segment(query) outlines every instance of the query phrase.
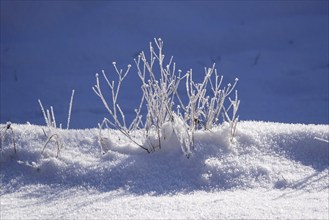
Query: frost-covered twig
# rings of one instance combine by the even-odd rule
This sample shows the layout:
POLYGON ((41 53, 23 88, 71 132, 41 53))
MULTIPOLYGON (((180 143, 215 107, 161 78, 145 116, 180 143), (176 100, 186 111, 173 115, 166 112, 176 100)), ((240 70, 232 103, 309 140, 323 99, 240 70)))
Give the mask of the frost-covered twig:
MULTIPOLYGON (((103 146, 104 140, 103 142, 103 137, 101 131, 102 131, 104 126, 106 126, 106 128, 109 128, 108 124, 114 125, 111 121, 106 118, 104 118, 101 124, 98 124, 99 130, 99 132, 100 142, 103 150, 105 147, 103 146)), ((144 147, 132 138, 128 131, 125 130, 119 127, 117 127, 118 130, 131 141, 141 148, 145 150, 149 153, 151 152, 146 148, 144 147)))
POLYGON ((238 93, 236 90, 235 94, 235 98, 233 101, 230 97, 229 99, 231 104, 230 105, 227 110, 224 107, 224 113, 225 117, 229 123, 230 125, 231 136, 231 140, 232 140, 235 134, 236 128, 238 122, 239 116, 237 116, 237 112, 240 104, 240 100, 238 100, 238 93), (232 116, 230 117, 228 113, 231 108, 232 108, 232 116))
MULTIPOLYGON (((46 147, 52 139, 54 139, 57 145, 57 158, 59 155, 61 146, 63 145, 59 134, 57 131, 57 124, 55 116, 55 114, 53 106, 50 106, 50 111, 49 109, 45 109, 40 99, 38 99, 38 102, 40 106, 42 114, 44 118, 48 130, 47 132, 43 129, 42 129, 44 133, 47 138, 47 140, 41 152, 42 153, 43 153, 46 147)), ((70 124, 73 101, 75 90, 72 90, 72 92, 70 100, 68 113, 67 124, 67 128, 65 129, 69 129, 70 124)), ((59 128, 62 129, 62 125, 60 122, 59 128)))
POLYGON ((43 149, 42 149, 41 153, 42 155, 46 147, 50 141, 51 139, 55 138, 55 139, 57 146, 57 153, 56 157, 58 157, 60 152, 60 150, 62 146, 62 145, 59 140, 60 138, 58 134, 53 134, 50 136, 49 137, 44 145, 43 149))
MULTIPOLYGON (((96 74, 96 85, 92 87, 92 88, 95 93, 101 100, 103 104, 111 116, 112 117, 112 121, 106 118, 105 117, 99 128, 102 129, 104 124, 109 124, 120 131, 123 134, 130 140, 137 145, 148 152, 150 151, 145 148, 134 140, 129 133, 129 130, 126 125, 125 118, 124 114, 117 102, 118 96, 120 91, 121 85, 123 81, 129 72, 131 65, 128 65, 127 69, 124 74, 122 69, 118 70, 117 65, 116 67, 116 62, 112 62, 118 76, 118 83, 116 87, 114 80, 111 83, 104 70, 102 72, 105 80, 110 89, 112 100, 112 108, 108 103, 103 94, 98 74, 96 74), (117 111, 119 112, 122 120, 120 121, 118 118, 117 111)), ((141 103, 139 110, 135 110, 137 115, 136 118, 128 128, 137 128, 140 122, 140 118, 139 113, 140 115, 141 103)), ((141 104, 144 100, 142 97, 141 104)))
MULTIPOLYGON (((55 114, 53 106, 50 106, 50 110, 48 109, 45 110, 45 109, 40 99, 38 99, 38 102, 40 106, 42 114, 44 118, 46 124, 49 129, 55 128, 55 129, 57 128, 57 124, 55 116, 55 114)), ((73 104, 73 99, 75 91, 76 90, 72 90, 72 92, 69 106, 67 122, 67 129, 69 129, 71 117, 71 113, 73 104)), ((61 123, 59 127, 60 128, 62 128, 61 123)))
POLYGON ((317 140, 327 143, 329 143, 329 140, 323 138, 315 137, 313 138, 316 140, 317 140))
POLYGON ((118 76, 118 83, 116 87, 115 85, 115 81, 110 81, 106 74, 104 70, 102 70, 102 73, 105 80, 110 88, 112 100, 112 107, 110 107, 104 96, 100 85, 99 76, 100 75, 96 74, 96 85, 92 87, 93 90, 98 97, 102 100, 103 104, 112 117, 113 120, 116 127, 119 127, 126 130, 126 124, 125 119, 121 113, 122 119, 121 123, 117 115, 117 111, 122 112, 119 105, 118 106, 117 101, 122 82, 125 78, 129 72, 131 65, 128 65, 127 69, 124 74, 122 69, 118 70, 117 65, 116 67, 116 62, 114 62, 112 63, 115 69, 118 76))
POLYGON ((71 114, 73 101, 75 90, 72 90, 71 98, 70 101, 68 114, 67 125, 67 129, 69 129, 70 122, 71 118, 71 114))

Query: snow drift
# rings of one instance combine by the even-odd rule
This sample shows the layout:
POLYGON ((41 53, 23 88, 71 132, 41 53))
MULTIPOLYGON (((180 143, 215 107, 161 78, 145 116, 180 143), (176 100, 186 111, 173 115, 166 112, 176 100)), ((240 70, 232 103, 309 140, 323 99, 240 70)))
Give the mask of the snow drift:
POLYGON ((190 160, 182 154, 177 138, 173 136, 166 141, 162 149, 149 155, 133 144, 126 141, 124 136, 116 130, 108 130, 108 151, 102 153, 97 129, 73 130, 56 130, 63 142, 63 147, 58 158, 56 157, 57 147, 55 142, 51 142, 42 155, 41 151, 47 139, 44 134, 42 126, 12 124, 16 140, 17 154, 14 153, 9 132, 5 137, 1 161, 2 170, 1 177, 3 185, 2 191, 13 191, 25 184, 57 184, 71 186, 84 186, 106 191, 126 187, 134 193, 144 193, 152 191, 161 194, 182 191, 264 187, 265 188, 287 188, 304 187, 308 189, 328 188, 329 147, 327 142, 315 138, 329 139, 328 125, 308 125, 255 122, 240 122, 236 135, 235 143, 230 142, 228 133, 230 129, 224 125, 209 131, 197 131, 196 136, 196 145, 190 160))
MULTIPOLYGON (((58 158, 56 142, 50 142, 42 155, 41 152, 47 139, 43 131, 44 127, 32 125, 12 124, 18 153, 14 153, 10 132, 6 132, 1 158, 1 186, 2 219, 22 217, 23 208, 15 205, 19 203, 27 204, 33 217, 68 217, 83 218, 87 216, 101 218, 109 215, 98 216, 82 215, 76 212, 69 212, 65 215, 66 205, 60 206, 62 210, 56 211, 45 208, 47 215, 33 210, 42 209, 45 200, 49 200, 66 203, 72 198, 71 206, 85 200, 87 208, 93 207, 89 199, 112 195, 126 201, 126 195, 141 199, 142 203, 134 206, 133 211, 147 209, 144 203, 154 197, 156 204, 164 204, 168 196, 174 196, 176 205, 192 205, 191 201, 186 203, 186 198, 208 198, 209 205, 216 198, 228 199, 227 193, 236 192, 238 197, 243 195, 243 200, 252 195, 257 196, 271 195, 279 198, 283 193, 300 192, 312 193, 319 205, 316 212, 310 207, 306 200, 297 206, 295 212, 286 211, 283 215, 270 213, 267 217, 290 216, 326 218, 328 209, 328 193, 329 145, 324 141, 329 139, 328 125, 308 125, 245 121, 239 123, 234 142, 230 142, 229 126, 225 125, 206 131, 198 131, 195 135, 195 147, 190 158, 186 158, 182 152, 177 138, 173 135, 165 141, 161 150, 148 154, 137 146, 125 141, 125 137, 117 130, 107 130, 107 147, 106 152, 102 152, 99 140, 99 129, 69 130, 56 130, 62 141, 63 145, 58 158), (40 202, 36 204, 30 202, 31 198, 40 202), (305 215, 295 215, 308 209, 305 215)), ((171 214, 167 218, 192 216, 212 218, 225 216, 212 214, 206 215, 202 212, 198 215, 193 215, 187 210, 184 216, 171 214)), ((120 218, 137 217, 123 214, 127 211, 121 209, 116 212, 120 218)), ((158 214, 136 215, 147 218, 166 217, 158 214)), ((258 215, 247 215, 246 217, 261 217, 258 215)), ((102 205, 107 204, 107 200, 102 200, 102 205)), ((202 208, 207 210, 214 205, 202 208)), ((233 216, 241 218, 242 214, 233 216)), ((269 199, 270 204, 275 200, 269 199)), ((232 198, 228 201, 235 202, 232 198)), ((221 214, 226 212, 222 209, 221 214)))

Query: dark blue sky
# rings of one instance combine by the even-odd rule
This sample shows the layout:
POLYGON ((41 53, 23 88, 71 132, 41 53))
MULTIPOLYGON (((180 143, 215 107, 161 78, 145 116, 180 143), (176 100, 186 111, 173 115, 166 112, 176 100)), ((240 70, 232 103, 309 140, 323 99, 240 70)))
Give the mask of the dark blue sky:
MULTIPOLYGON (((101 103, 91 89, 95 82, 95 73, 104 69, 109 73, 114 73, 111 65, 112 61, 117 61, 119 67, 125 68, 141 50, 147 51, 149 42, 155 37, 161 37, 165 44, 165 54, 169 57, 173 55, 178 67, 185 71, 193 67, 197 82, 203 75, 203 68, 215 62, 226 83, 233 81, 235 77, 240 78, 238 86, 241 102, 239 114, 242 120, 259 120, 296 123, 328 123, 328 1, 171 1, 1 1, 1 109, 0 113, 1 123, 8 121, 19 123, 29 122, 43 125, 43 119, 37 101, 40 97, 46 107, 54 106, 58 120, 65 123, 71 89, 77 89, 72 116, 72 128, 95 127, 100 120, 108 115, 101 103)), ((138 103, 140 92, 140 83, 137 78, 136 69, 133 69, 124 84, 121 96, 121 104, 129 117, 138 103)))

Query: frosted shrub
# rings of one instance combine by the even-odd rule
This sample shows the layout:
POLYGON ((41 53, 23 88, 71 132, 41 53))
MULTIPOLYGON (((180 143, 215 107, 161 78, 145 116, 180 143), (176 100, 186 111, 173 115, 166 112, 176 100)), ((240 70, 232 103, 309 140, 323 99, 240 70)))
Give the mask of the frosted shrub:
MULTIPOLYGON (((131 136, 130 131, 138 129, 141 122, 141 118, 140 113, 142 105, 140 107, 136 112, 137 116, 136 117, 128 128, 127 128, 124 114, 121 109, 117 101, 118 96, 122 82, 127 75, 132 65, 128 65, 127 69, 124 74, 122 69, 118 70, 115 62, 112 62, 118 76, 118 83, 115 88, 115 81, 110 81, 106 75, 103 69, 102 74, 108 85, 110 87, 112 106, 110 106, 104 97, 101 88, 98 74, 96 74, 96 85, 92 89, 96 94, 102 101, 105 107, 110 114, 112 120, 105 118, 104 119, 100 125, 99 123, 100 134, 101 140, 101 144, 103 148, 103 139, 101 136, 101 131, 104 126, 109 127, 109 125, 117 129, 129 139, 143 149, 149 152, 149 150, 138 143, 131 136), (118 111, 121 117, 121 121, 118 117, 118 111)), ((144 102, 142 98, 141 104, 144 102)))
POLYGON ((183 117, 185 121, 189 126, 189 131, 190 131, 192 140, 191 141, 193 146, 194 140, 194 134, 195 130, 202 129, 211 129, 215 126, 219 124, 219 118, 221 113, 224 114, 224 120, 228 120, 230 124, 232 137, 233 137, 238 119, 236 115, 240 101, 238 100, 237 91, 236 92, 236 97, 233 102, 230 98, 231 104, 226 110, 224 104, 227 97, 231 94, 235 87, 238 81, 236 77, 234 85, 228 84, 227 87, 221 88, 223 77, 222 75, 219 79, 219 76, 215 68, 215 64, 213 64, 212 68, 205 68, 205 74, 204 79, 202 83, 195 83, 193 80, 193 73, 191 68, 186 74, 186 91, 188 98, 189 102, 186 106, 179 100, 182 108, 184 112, 184 116, 180 115, 180 117, 183 117), (212 92, 212 97, 206 96, 209 86, 212 92), (233 114, 231 118, 228 114, 228 110, 233 109, 233 114), (213 74, 215 75, 214 80, 212 78, 213 74))
MULTIPOLYGON (((42 103, 40 99, 38 101, 46 124, 47 126, 47 131, 43 130, 44 133, 47 138, 47 139, 46 143, 45 143, 41 153, 43 153, 45 149, 52 139, 53 140, 54 140, 57 146, 57 157, 59 156, 60 150, 62 146, 61 136, 57 133, 57 124, 54 111, 53 106, 50 106, 50 110, 48 109, 45 110, 42 103)), ((66 129, 69 129, 71 116, 72 107, 75 90, 72 90, 71 98, 70 100, 68 114, 67 125, 66 129)), ((59 124, 59 128, 62 129, 62 124, 59 124)))
POLYGON ((145 122, 144 121, 145 137, 148 139, 153 136, 157 136, 158 143, 156 144, 149 142, 151 150, 161 149, 161 139, 165 139, 166 133, 160 132, 163 125, 168 122, 173 123, 175 120, 173 109, 174 105, 174 100, 177 93, 177 89, 182 79, 180 70, 178 71, 178 75, 176 75, 176 65, 172 61, 174 57, 171 57, 168 64, 164 64, 164 56, 162 52, 163 46, 163 41, 160 39, 155 41, 157 49, 157 53, 150 42, 150 57, 148 62, 144 52, 140 53, 137 59, 134 60, 137 67, 137 71, 142 83, 141 88, 143 92, 143 96, 142 101, 144 101, 145 99, 147 111, 145 122))
POLYGON ((156 49, 150 42, 150 54, 148 58, 142 51, 134 61, 136 65, 138 75, 141 81, 141 89, 143 93, 140 104, 138 109, 135 109, 136 116, 132 123, 127 127, 124 114, 117 100, 121 85, 131 68, 129 64, 125 72, 121 69, 119 70, 113 61, 113 65, 118 77, 117 86, 114 80, 110 81, 104 70, 102 72, 103 77, 110 88, 111 105, 109 105, 102 92, 99 78, 99 74, 96 74, 96 84, 93 89, 97 96, 101 99, 111 118, 104 118, 103 122, 99 124, 101 145, 103 145, 101 130, 105 127, 111 126, 117 129, 127 137, 131 141, 149 153, 161 148, 163 142, 172 131, 175 134, 181 145, 182 150, 188 158, 194 146, 194 134, 196 130, 206 129, 209 130, 221 123, 219 119, 222 116, 222 121, 230 123, 231 139, 233 138, 238 120, 237 112, 239 105, 238 94, 235 90, 235 99, 232 100, 229 96, 234 90, 238 80, 237 78, 233 85, 229 84, 226 86, 222 87, 223 76, 219 76, 215 68, 215 64, 210 68, 205 68, 205 76, 201 83, 194 83, 192 69, 182 75, 182 70, 176 70, 176 65, 173 61, 173 56, 166 63, 163 51, 163 41, 160 39, 154 39, 156 49), (181 84, 185 87, 186 93, 188 99, 187 104, 183 102, 178 91, 181 84), (144 135, 142 142, 140 144, 131 134, 138 130, 142 131, 144 135), (144 106, 146 109, 146 115, 142 115, 141 110, 144 106), (227 108, 225 106, 227 98, 230 103, 227 108))

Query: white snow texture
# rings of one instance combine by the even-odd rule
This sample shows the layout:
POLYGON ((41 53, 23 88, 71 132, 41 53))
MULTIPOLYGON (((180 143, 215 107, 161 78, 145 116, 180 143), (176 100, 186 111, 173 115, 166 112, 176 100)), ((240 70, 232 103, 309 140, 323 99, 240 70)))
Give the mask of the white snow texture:
POLYGON ((189 159, 184 156, 176 136, 172 135, 165 140, 162 149, 150 154, 126 140, 122 134, 115 130, 103 130, 107 148, 101 151, 98 129, 70 130, 54 129, 53 132, 59 135, 62 147, 57 158, 57 143, 52 139, 41 155, 42 149, 47 139, 43 131, 46 127, 32 125, 12 124, 17 151, 15 155, 12 140, 12 133, 7 131, 4 136, 1 159, 1 219, 114 219, 182 219, 191 218, 198 219, 249 218, 324 219, 328 219, 329 206, 328 202, 329 184, 328 174, 329 156, 329 146, 325 140, 329 140, 329 125, 309 125, 245 121, 239 123, 234 141, 230 142, 229 127, 225 125, 206 131, 197 131, 195 135, 195 147, 189 159))

